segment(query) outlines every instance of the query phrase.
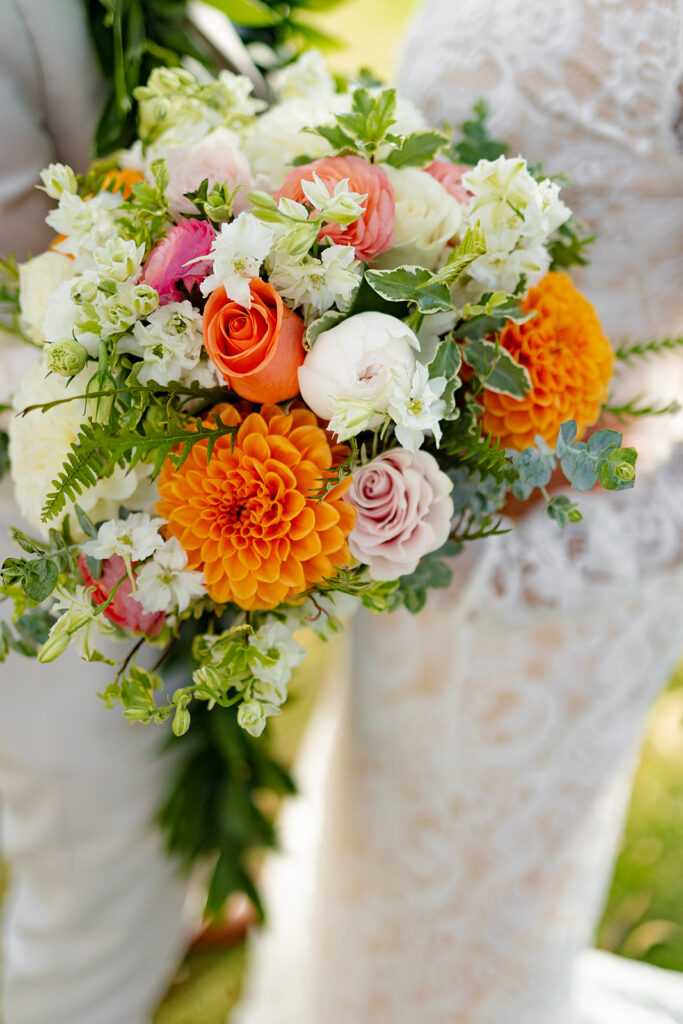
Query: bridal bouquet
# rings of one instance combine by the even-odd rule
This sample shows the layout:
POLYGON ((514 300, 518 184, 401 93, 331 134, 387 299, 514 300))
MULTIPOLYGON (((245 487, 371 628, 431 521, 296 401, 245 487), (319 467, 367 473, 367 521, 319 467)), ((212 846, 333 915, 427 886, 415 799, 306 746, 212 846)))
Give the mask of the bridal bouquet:
POLYGON ((240 726, 257 736, 286 700, 288 679, 305 654, 294 634, 307 626, 328 637, 359 602, 377 612, 422 608, 428 588, 449 585, 448 559, 467 543, 501 531, 499 512, 510 495, 525 500, 538 488, 560 527, 581 516, 571 499, 546 490, 556 465, 575 489, 632 487, 636 454, 610 429, 582 439, 606 404, 615 358, 595 313, 562 269, 584 260, 584 243, 555 182, 487 138, 482 107, 457 143, 425 125, 412 106, 371 81, 341 92, 318 55, 310 53, 277 75, 270 108, 253 97, 248 79, 227 73, 201 82, 183 69, 156 69, 139 93, 139 140, 83 177, 55 163, 42 173, 44 189, 57 203, 46 219, 57 234, 51 249, 16 269, 17 323, 41 352, 16 391, 9 431, 9 456, 18 504, 34 532, 12 531, 24 555, 4 562, 2 591, 15 600, 15 626, 4 630, 2 643, 51 662, 73 643, 83 658, 112 662, 112 679, 103 696, 132 719, 160 721, 172 716, 175 734, 186 732, 194 700, 236 709, 240 726), (159 667, 178 641, 191 636, 194 671, 187 684, 164 696, 159 667), (138 658, 145 645, 158 648, 158 656, 138 658), (120 659, 111 641, 126 642, 120 659))

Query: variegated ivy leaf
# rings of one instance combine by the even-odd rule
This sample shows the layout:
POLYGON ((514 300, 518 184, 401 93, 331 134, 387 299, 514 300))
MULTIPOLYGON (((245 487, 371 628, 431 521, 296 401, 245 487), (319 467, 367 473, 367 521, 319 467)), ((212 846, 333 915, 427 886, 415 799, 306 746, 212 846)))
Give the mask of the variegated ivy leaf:
POLYGON ((441 397, 446 403, 445 419, 456 419, 459 413, 455 405, 455 392, 462 384, 459 374, 462 363, 461 347, 456 343, 451 334, 439 343, 433 359, 428 366, 430 378, 445 377, 447 381, 447 385, 441 397))
POLYGON ((397 302, 412 302, 416 304, 419 311, 423 313, 444 312, 454 308, 448 288, 444 284, 432 282, 432 275, 427 269, 416 266, 404 266, 391 270, 371 270, 366 272, 365 279, 375 292, 388 301, 397 302))
POLYGON ((464 358, 480 377, 486 389, 521 400, 532 388, 531 380, 525 367, 516 362, 510 354, 494 342, 478 339, 469 341, 464 345, 464 358))
POLYGON ((312 321, 306 329, 303 340, 304 348, 310 350, 321 333, 335 326, 343 320, 348 314, 332 309, 326 311, 320 316, 312 321))

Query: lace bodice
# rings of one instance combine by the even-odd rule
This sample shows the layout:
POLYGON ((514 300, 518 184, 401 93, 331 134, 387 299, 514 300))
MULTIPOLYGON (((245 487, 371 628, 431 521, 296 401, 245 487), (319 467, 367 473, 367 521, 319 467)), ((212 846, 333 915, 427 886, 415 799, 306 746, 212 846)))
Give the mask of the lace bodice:
MULTIPOLYGON (((634 493, 581 495, 584 521, 562 532, 537 508, 505 536, 471 549, 454 562, 455 580, 449 592, 433 592, 424 614, 362 615, 355 623, 350 688, 321 789, 318 763, 313 807, 304 823, 284 823, 287 843, 295 830, 300 872, 281 860, 271 901, 275 928, 261 940, 239 1024, 351 1024, 645 1024, 683 1021, 683 980, 663 986, 636 971, 633 986, 608 970, 596 982, 593 959, 578 956, 593 937, 623 820, 633 767, 649 707, 681 653, 683 633, 683 447, 675 448, 681 426, 660 420, 637 437, 646 468, 634 493)), ((418 15, 404 50, 402 86, 433 122, 462 120, 482 94, 490 101, 492 132, 553 172, 567 169, 574 183, 567 200, 599 235, 590 269, 579 280, 616 340, 682 333, 680 271, 683 264, 683 164, 676 134, 683 69, 683 4, 678 0, 430 0, 418 15)), ((683 397, 682 359, 624 379, 623 389, 683 397)))

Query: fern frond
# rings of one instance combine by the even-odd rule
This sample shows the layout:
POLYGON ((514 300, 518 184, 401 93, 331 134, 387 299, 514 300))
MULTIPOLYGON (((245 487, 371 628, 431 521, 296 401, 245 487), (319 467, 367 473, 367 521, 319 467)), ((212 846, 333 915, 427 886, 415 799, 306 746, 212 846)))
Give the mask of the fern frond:
POLYGON ((610 415, 623 423, 631 419, 649 416, 658 416, 678 413, 681 409, 681 405, 677 400, 673 400, 666 404, 660 405, 656 403, 647 403, 642 396, 638 396, 620 405, 607 403, 602 406, 602 413, 610 415))
POLYGON ((652 355, 659 355, 668 351, 677 351, 683 353, 683 335, 676 337, 668 337, 661 339, 656 339, 645 342, 638 342, 632 343, 626 342, 616 348, 615 355, 618 360, 627 364, 639 358, 646 358, 652 355))
POLYGON ((71 447, 62 470, 52 485, 54 489, 48 496, 41 514, 44 522, 57 516, 63 509, 67 500, 73 501, 85 490, 95 485, 99 480, 111 476, 117 466, 132 469, 141 461, 153 464, 153 475, 158 474, 166 458, 171 458, 178 468, 183 465, 195 444, 207 440, 207 462, 211 459, 216 441, 221 437, 229 435, 234 437, 239 427, 225 425, 218 415, 213 414, 214 427, 195 422, 194 429, 179 425, 170 425, 164 430, 142 434, 132 431, 121 431, 114 437, 101 425, 85 424, 71 447))
POLYGON ((478 471, 482 477, 492 477, 499 485, 507 480, 511 467, 510 459, 505 449, 501 447, 500 439, 485 433, 480 421, 472 433, 457 429, 449 436, 445 436, 440 449, 453 460, 453 468, 464 467, 471 473, 478 471))

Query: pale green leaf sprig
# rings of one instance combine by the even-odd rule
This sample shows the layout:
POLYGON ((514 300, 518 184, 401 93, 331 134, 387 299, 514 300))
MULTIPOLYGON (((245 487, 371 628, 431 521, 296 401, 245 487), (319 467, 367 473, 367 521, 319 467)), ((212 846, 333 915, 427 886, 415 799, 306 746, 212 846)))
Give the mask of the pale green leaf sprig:
MULTIPOLYGON (((395 167, 425 167, 432 162, 439 151, 447 145, 449 139, 443 133, 433 130, 422 130, 403 135, 393 133, 389 131, 396 122, 396 94, 394 88, 374 91, 364 88, 358 88, 353 91, 350 112, 335 115, 335 124, 320 125, 307 130, 324 138, 331 146, 336 155, 356 154, 372 161, 381 160, 395 167)), ((303 157, 294 162, 300 164, 310 162, 309 157, 303 157)))

